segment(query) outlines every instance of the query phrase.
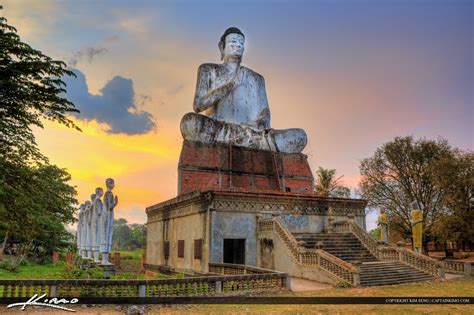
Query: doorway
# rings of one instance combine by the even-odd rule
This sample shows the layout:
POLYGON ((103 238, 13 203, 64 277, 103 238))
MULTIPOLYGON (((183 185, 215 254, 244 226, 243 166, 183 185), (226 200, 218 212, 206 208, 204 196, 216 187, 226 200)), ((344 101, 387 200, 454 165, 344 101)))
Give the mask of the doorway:
POLYGON ((224 239, 224 255, 223 259, 224 263, 243 264, 245 264, 245 239, 224 239))

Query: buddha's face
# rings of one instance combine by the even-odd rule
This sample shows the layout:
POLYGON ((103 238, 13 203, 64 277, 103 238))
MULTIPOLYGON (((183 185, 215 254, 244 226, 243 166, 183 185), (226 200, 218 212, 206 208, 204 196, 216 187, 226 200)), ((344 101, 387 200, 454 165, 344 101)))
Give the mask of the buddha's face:
POLYGON ((243 36, 239 34, 234 33, 230 33, 232 34, 227 35, 225 39, 224 55, 224 59, 228 59, 230 58, 235 59, 239 58, 238 59, 242 58, 244 51, 244 46, 245 40, 243 36))

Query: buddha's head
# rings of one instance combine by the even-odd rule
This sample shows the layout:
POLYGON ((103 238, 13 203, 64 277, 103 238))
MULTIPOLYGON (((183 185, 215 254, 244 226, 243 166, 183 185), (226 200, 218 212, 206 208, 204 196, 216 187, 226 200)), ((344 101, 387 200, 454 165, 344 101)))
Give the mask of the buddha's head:
POLYGON ((230 27, 225 31, 220 40, 218 46, 220 50, 221 54, 221 60, 241 60, 244 52, 245 37, 243 33, 239 29, 235 27, 230 27))
POLYGON ((108 191, 109 189, 109 191, 113 189, 115 184, 113 179, 111 178, 107 178, 106 181, 106 186, 108 191))

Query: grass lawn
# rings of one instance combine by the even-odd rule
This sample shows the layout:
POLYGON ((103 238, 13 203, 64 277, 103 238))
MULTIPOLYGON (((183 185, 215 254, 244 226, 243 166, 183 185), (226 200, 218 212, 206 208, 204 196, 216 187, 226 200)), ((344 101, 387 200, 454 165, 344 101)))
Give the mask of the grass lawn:
POLYGON ((0 269, 0 279, 60 279, 64 268, 65 268, 66 264, 65 262, 59 262, 55 264, 48 264, 44 265, 38 264, 33 264, 25 266, 20 266, 19 271, 15 273, 0 269))
POLYGON ((112 251, 112 254, 111 252, 110 257, 113 257, 115 252, 116 253, 119 252, 121 257, 121 259, 130 259, 139 260, 141 259, 143 254, 145 254, 145 250, 143 249, 137 249, 139 250, 131 251, 112 251))

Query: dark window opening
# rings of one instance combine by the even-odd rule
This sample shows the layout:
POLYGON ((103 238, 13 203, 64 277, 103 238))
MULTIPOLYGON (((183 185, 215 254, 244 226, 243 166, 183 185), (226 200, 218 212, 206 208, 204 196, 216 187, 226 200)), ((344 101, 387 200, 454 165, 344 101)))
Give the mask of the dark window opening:
POLYGON ((178 258, 184 258, 184 240, 178 240, 178 258))
POLYGON ((202 239, 196 239, 198 240, 194 240, 194 259, 202 259, 202 239))
POLYGON ((224 239, 224 263, 243 264, 245 264, 245 239, 224 239))
POLYGON ((169 258, 170 246, 170 242, 171 241, 167 240, 165 241, 164 242, 164 255, 165 259, 168 259, 169 258))

